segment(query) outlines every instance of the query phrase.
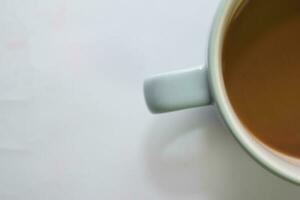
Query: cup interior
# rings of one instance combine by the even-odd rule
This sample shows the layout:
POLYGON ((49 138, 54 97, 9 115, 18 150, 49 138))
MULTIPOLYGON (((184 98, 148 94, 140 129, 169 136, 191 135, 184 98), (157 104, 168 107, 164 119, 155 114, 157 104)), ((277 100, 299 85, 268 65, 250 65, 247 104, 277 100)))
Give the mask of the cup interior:
POLYGON ((223 77, 222 68, 222 49, 226 31, 232 19, 238 11, 248 0, 223 0, 217 12, 211 34, 208 57, 209 73, 209 79, 212 92, 216 105, 227 125, 237 140, 246 151, 257 161, 264 167, 274 173, 295 183, 300 184, 300 159, 294 158, 276 151, 265 145, 254 137, 246 127, 242 123, 234 111, 232 106, 226 93, 223 77))

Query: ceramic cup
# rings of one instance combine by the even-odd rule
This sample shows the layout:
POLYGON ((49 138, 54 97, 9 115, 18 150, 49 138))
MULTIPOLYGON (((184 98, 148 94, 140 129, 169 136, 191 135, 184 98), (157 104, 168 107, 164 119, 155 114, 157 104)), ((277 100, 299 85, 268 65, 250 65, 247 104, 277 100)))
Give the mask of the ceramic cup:
POLYGON ((201 106, 213 104, 220 113, 225 123, 231 131, 234 136, 244 149, 259 163, 264 167, 275 174, 292 182, 300 184, 300 161, 274 151, 253 137, 251 133, 243 125, 234 111, 225 90, 222 72, 222 49, 225 32, 235 12, 246 1, 240 0, 223 0, 220 5, 213 24, 208 49, 208 61, 206 65, 196 67, 192 69, 177 71, 163 74, 151 77, 144 82, 144 92, 146 101, 149 108, 153 113, 160 113, 201 106))

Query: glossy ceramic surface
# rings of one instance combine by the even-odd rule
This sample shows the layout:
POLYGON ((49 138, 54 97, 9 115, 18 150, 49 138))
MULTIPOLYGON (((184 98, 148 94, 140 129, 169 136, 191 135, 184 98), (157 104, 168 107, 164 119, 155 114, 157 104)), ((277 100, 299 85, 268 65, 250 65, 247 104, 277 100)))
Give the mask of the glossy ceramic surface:
POLYGON ((207 73, 201 68, 190 71, 179 71, 156 76, 147 80, 144 87, 145 95, 148 106, 154 112, 165 112, 206 105, 212 102, 216 105, 224 120, 235 137, 248 153, 257 161, 272 172, 295 183, 300 183, 300 170, 299 161, 291 158, 275 151, 269 148, 254 138, 238 119, 230 103, 225 90, 222 74, 222 49, 224 36, 228 25, 236 10, 246 2, 242 0, 230 0, 223 1, 220 5, 213 24, 209 43, 208 64, 206 68, 207 73), (204 77, 208 74, 208 78, 204 77))

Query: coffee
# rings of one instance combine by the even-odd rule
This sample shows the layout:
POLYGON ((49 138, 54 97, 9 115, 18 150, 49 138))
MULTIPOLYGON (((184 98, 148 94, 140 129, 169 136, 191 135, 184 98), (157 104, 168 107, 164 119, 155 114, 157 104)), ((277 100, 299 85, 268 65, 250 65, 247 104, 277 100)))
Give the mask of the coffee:
POLYGON ((287 155, 300 158, 300 0, 250 0, 243 3, 232 18, 225 37, 222 57, 223 67, 223 73, 226 90, 233 108, 243 124, 245 125, 256 138, 270 147, 287 155))

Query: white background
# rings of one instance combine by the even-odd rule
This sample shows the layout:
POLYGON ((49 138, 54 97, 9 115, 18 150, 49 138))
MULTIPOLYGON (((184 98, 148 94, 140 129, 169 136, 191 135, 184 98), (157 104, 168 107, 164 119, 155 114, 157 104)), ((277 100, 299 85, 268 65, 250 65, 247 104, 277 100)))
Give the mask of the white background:
POLYGON ((124 200, 263 200, 299 199, 300 188, 276 177, 259 166, 244 152, 223 125, 212 107, 202 108, 161 115, 151 115, 146 108, 142 93, 142 83, 144 78, 153 74, 192 66, 204 63, 209 29, 219 0, 46 0, 0 0, 0 200, 77 200, 81 199, 124 200))

